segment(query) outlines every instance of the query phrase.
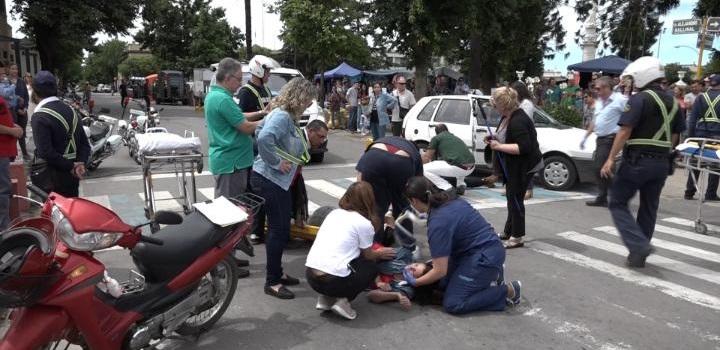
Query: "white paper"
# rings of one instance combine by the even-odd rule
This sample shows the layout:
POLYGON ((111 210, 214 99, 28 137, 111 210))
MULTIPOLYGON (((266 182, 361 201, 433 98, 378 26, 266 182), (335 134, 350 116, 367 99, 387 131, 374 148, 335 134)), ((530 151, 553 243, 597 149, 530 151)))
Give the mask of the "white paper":
POLYGON ((196 203, 192 205, 205 216, 210 221, 219 226, 224 227, 239 223, 247 220, 248 214, 240 207, 236 205, 223 196, 221 196, 209 202, 196 203))

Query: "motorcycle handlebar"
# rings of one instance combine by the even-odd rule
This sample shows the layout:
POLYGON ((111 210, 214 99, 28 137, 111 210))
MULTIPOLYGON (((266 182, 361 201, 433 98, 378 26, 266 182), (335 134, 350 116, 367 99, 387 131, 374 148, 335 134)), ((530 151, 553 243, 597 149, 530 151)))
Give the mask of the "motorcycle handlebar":
POLYGON ((35 185, 31 183, 28 183, 26 187, 31 192, 41 198, 42 201, 46 201, 48 197, 48 193, 44 191, 35 185))
POLYGON ((140 237, 140 241, 151 244, 163 246, 162 245, 165 243, 161 240, 150 236, 142 235, 141 233, 140 237))

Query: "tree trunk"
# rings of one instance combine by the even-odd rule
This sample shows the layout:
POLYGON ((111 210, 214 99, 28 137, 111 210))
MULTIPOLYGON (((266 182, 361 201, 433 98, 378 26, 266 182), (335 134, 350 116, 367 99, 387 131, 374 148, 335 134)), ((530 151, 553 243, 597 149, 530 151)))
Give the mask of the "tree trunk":
POLYGON ((428 87, 427 72, 431 64, 431 49, 427 47, 420 47, 415 50, 413 60, 415 63, 415 87, 414 96, 419 99, 428 95, 428 87))
POLYGON ((246 24, 245 28, 246 48, 246 60, 250 60, 253 56, 252 45, 252 30, 251 17, 252 19, 251 12, 251 0, 245 0, 245 18, 246 24))
POLYGON ((482 38, 477 33, 471 38, 470 45, 470 75, 469 80, 470 86, 474 87, 478 87, 485 93, 489 92, 485 85, 483 85, 482 76, 482 52, 480 48, 482 38))

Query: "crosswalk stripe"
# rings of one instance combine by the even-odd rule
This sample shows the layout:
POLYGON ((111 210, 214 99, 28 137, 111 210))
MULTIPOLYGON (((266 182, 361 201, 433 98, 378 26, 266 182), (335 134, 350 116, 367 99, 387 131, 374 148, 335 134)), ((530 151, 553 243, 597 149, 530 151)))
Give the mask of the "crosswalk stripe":
POLYGON ((672 297, 687 301, 697 305, 720 311, 720 299, 714 296, 654 277, 646 275, 636 271, 611 264, 604 261, 591 258, 578 253, 538 241, 525 243, 527 247, 536 252, 578 265, 587 268, 599 271, 614 277, 620 278, 625 281, 652 288, 672 297))
MULTIPOLYGON (((172 211, 178 211, 182 210, 182 205, 177 199, 171 199, 175 196, 171 192, 167 191, 155 191, 155 211, 165 210, 172 211)), ((144 193, 138 193, 138 196, 144 201, 144 193)))
POLYGON ((316 203, 312 201, 308 201, 308 215, 311 215, 321 206, 316 203))
MULTIPOLYGON (((467 198, 468 202, 476 209, 502 208, 507 206, 506 201, 499 202, 497 201, 488 201, 480 199, 472 198, 473 199, 467 198)), ((559 200, 556 198, 533 198, 524 202, 525 206, 536 204, 548 203, 552 202, 556 202, 559 200)), ((563 197, 562 200, 575 200, 590 199, 596 196, 586 195, 582 195, 563 197)))
POLYGON ((214 191, 215 191, 213 187, 210 187, 206 188, 202 188, 198 189, 198 193, 199 191, 207 200, 215 199, 214 191))
MULTIPOLYGON (((654 246, 666 249, 690 256, 706 260, 720 263, 720 254, 715 253, 689 246, 656 238, 652 238, 652 243, 654 246)), ((616 228, 608 226, 599 227, 593 229, 602 232, 619 237, 619 234, 616 228)))
MULTIPOLYGON (((686 275, 707 281, 716 284, 720 284, 720 274, 714 271, 657 255, 650 255, 647 260, 651 264, 686 275)), ((583 244, 587 246, 609 252, 616 255, 625 256, 627 253, 627 249, 620 245, 572 231, 556 234, 566 239, 583 244)))
POLYGON ((720 239, 715 237, 704 235, 698 234, 694 232, 690 231, 682 230, 662 225, 656 224, 655 229, 656 231, 687 239, 703 243, 720 246, 720 239))
POLYGON ((83 197, 88 200, 99 204, 105 207, 106 208, 111 209, 110 200, 109 196, 107 195, 101 195, 97 196, 93 196, 83 197))
POLYGON ((305 185, 312 187, 312 188, 336 198, 341 198, 347 190, 342 187, 325 180, 305 180, 305 185))
MULTIPOLYGON (((662 220, 664 221, 684 226, 694 227, 695 226, 695 222, 693 221, 681 218, 672 217, 670 218, 666 218, 662 220)), ((720 226, 710 224, 706 224, 709 231, 720 232, 720 226)))

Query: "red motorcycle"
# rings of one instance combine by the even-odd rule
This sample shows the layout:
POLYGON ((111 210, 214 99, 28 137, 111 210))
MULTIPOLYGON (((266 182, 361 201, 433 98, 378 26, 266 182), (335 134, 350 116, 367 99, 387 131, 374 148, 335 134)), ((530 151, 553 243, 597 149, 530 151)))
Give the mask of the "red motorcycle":
POLYGON ((249 213, 246 221, 224 227, 216 226, 197 210, 184 217, 172 212, 158 212, 152 222, 137 226, 127 225, 112 211, 96 203, 80 198, 65 198, 55 193, 48 195, 31 185, 30 191, 43 198, 41 217, 21 221, 0 235, 0 308, 10 309, 0 349, 54 349, 61 344, 77 344, 88 349, 143 349, 175 332, 181 335, 197 335, 209 329, 223 314, 233 298, 237 284, 236 262, 230 254, 238 243, 245 240, 256 210, 262 203, 262 197, 246 196, 232 201, 249 213), (130 281, 118 283, 107 277, 104 265, 93 256, 93 251, 117 246, 128 249, 140 273, 130 281), (152 224, 169 225, 151 236, 143 235, 141 227, 152 224))

